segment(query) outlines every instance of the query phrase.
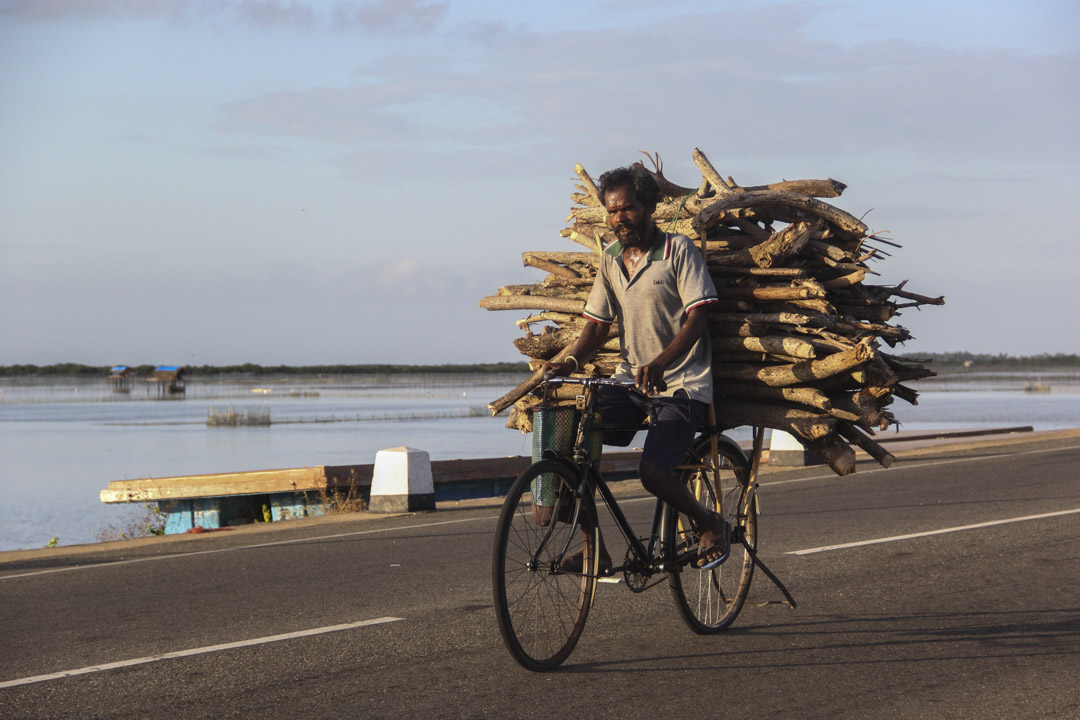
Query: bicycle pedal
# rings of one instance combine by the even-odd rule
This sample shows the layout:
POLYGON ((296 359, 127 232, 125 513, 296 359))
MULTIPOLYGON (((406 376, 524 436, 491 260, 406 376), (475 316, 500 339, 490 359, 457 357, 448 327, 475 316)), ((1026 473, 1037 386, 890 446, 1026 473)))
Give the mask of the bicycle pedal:
POLYGON ((715 568, 725 562, 730 556, 730 547, 729 550, 719 557, 711 562, 696 567, 701 570, 707 570, 715 568))

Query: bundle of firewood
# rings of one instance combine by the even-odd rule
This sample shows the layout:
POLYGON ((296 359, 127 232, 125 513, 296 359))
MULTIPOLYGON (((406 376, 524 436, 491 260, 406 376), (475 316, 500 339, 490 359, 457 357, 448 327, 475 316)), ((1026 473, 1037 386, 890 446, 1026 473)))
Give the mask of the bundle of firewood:
MULTIPOLYGON (((716 416, 721 427, 768 427, 789 433, 841 476, 855 470, 854 444, 888 467, 893 459, 871 436, 898 423, 888 407, 896 396, 914 405, 918 394, 903 383, 935 374, 919 362, 882 351, 913 337, 906 328, 891 322, 901 309, 945 302, 904 290, 904 283, 892 286, 867 282, 879 273, 870 268, 900 245, 871 232, 861 220, 818 198, 837 198, 847 186, 834 180, 785 181, 765 186, 743 187, 721 176, 697 149, 692 156, 704 179, 698 188, 681 187, 664 178, 658 156, 650 159, 662 196, 652 219, 660 229, 693 238, 704 254, 720 298, 710 314, 716 416)), ((613 240, 595 184, 583 168, 577 166, 578 183, 565 236, 587 248, 578 252, 525 252, 523 262, 548 274, 538 284, 507 286, 479 303, 488 310, 526 310, 536 312, 517 323, 526 333, 514 343, 532 362, 533 376, 488 406, 494 414, 511 407, 509 427, 531 432, 531 410, 539 403, 540 369, 546 361, 565 357, 586 321, 581 315, 597 270, 600 250, 613 240)), ((619 362, 617 325, 602 350, 580 369, 582 374, 610 376, 619 362)), ((567 386, 558 402, 572 403, 575 389, 567 386)))

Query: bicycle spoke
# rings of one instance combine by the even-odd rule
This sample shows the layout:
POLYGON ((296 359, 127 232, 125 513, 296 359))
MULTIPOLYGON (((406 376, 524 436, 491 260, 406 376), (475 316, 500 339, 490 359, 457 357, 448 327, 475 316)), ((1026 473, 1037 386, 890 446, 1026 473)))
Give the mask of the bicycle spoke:
POLYGON ((595 586, 595 580, 576 573, 559 572, 555 568, 578 537, 583 536, 583 558, 591 559, 595 550, 593 538, 581 532, 579 526, 559 521, 566 502, 575 502, 571 488, 576 480, 562 463, 541 461, 528 469, 518 478, 507 497, 499 522, 493 565, 495 601, 500 630, 508 649, 521 664, 533 670, 551 669, 561 663, 574 647, 583 628, 595 586), (560 492, 546 527, 537 522, 546 513, 534 513, 530 489, 533 481, 542 475, 549 481, 554 477, 560 492))
MULTIPOLYGON (((754 563, 737 539, 741 535, 752 544, 756 538, 756 517, 749 506, 748 468, 743 457, 730 448, 722 446, 719 465, 713 465, 704 455, 710 451, 708 438, 702 438, 693 446, 687 460, 684 481, 699 501, 720 513, 733 528, 731 554, 724 563, 707 571, 690 566, 673 576, 671 582, 673 591, 685 620, 696 633, 713 633, 728 627, 739 613, 748 592, 754 563)), ((689 520, 680 516, 677 521, 676 549, 681 550, 691 547, 690 542, 697 542, 697 536, 689 533, 689 520)))

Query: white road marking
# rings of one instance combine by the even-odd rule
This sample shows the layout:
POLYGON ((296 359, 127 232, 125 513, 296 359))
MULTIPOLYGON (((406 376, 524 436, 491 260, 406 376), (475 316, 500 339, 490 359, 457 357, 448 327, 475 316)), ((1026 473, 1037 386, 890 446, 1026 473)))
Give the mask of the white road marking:
POLYGON ((840 544, 787 552, 790 555, 804 555, 869 545, 899 541, 961 531, 984 528, 998 525, 1042 519, 1080 513, 1080 507, 1075 509, 1011 518, 953 527, 889 537, 840 544))
MULTIPOLYGON (((909 470, 924 467, 939 466, 963 462, 968 462, 984 460, 999 460, 1004 457, 1011 456, 1020 456, 1079 449, 1080 446, 1066 446, 1057 448, 1051 448, 988 456, 962 457, 943 460, 933 460, 907 465, 897 465, 895 469, 909 470)), ((769 481, 759 481, 759 486, 764 487, 828 479, 841 480, 857 480, 865 476, 889 471, 890 468, 876 467, 860 471, 850 476, 842 477, 831 472, 812 476, 787 480, 769 481)))
POLYGON ((425 528, 469 522, 496 520, 498 515, 433 522, 415 525, 408 525, 357 531, 289 540, 196 551, 184 553, 175 553, 86 565, 81 565, 0 576, 0 581, 64 572, 99 569, 124 565, 205 555, 298 544, 357 536, 425 528))
POLYGON ((105 671, 166 660, 205 654, 335 632, 399 621, 403 618, 389 617, 337 625, 241 641, 185 650, 171 652, 134 659, 102 664, 78 669, 0 682, 0 689, 43 682, 51 680, 105 671))

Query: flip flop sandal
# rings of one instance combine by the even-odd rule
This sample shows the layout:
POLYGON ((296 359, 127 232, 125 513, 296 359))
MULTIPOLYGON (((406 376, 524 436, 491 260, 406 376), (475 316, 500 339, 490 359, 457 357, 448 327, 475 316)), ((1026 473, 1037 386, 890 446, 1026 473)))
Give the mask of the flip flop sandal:
POLYGON ((699 556, 695 566, 699 569, 706 570, 717 566, 727 560, 730 555, 731 545, 731 531, 730 524, 725 522, 724 527, 723 540, 714 543, 708 548, 703 551, 699 550, 699 556), (717 551, 722 545, 723 551, 716 555, 717 551))

